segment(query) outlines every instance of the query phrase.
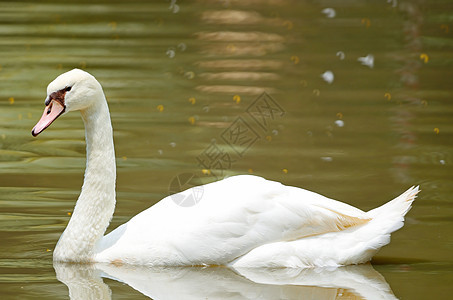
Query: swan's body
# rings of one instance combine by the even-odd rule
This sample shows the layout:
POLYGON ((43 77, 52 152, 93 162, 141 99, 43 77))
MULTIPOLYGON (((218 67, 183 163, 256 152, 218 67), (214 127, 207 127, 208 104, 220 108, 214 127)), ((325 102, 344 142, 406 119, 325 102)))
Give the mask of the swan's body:
MULTIPOLYGON (((81 110, 86 130, 87 162, 83 187, 70 221, 54 250, 54 261, 93 262, 162 266, 203 265, 228 265, 238 267, 288 267, 333 266, 362 263, 368 261, 383 246, 389 243, 391 233, 403 226, 404 218, 418 192, 418 187, 410 189, 394 200, 372 211, 364 212, 351 206, 296 187, 291 187, 250 175, 236 176, 202 186, 203 195, 198 204, 190 207, 180 207, 169 196, 133 218, 107 235, 103 236, 113 214, 115 205, 115 159, 111 123, 107 103, 101 87, 94 77, 83 71, 76 69, 58 76, 48 87, 47 107, 41 119, 31 133, 36 136, 54 121, 59 115, 72 110, 81 110)), ((188 190, 182 193, 192 193, 188 190)))

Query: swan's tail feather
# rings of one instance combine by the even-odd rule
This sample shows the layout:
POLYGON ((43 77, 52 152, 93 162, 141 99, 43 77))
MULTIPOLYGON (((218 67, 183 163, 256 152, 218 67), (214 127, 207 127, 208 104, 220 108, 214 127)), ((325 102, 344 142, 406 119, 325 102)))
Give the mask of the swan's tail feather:
POLYGON ((362 262, 368 261, 379 249, 390 242, 390 234, 399 229, 404 225, 404 217, 410 209, 413 202, 419 192, 419 186, 414 186, 396 198, 379 207, 367 212, 367 214, 371 219, 371 221, 356 232, 356 236, 359 240, 368 241, 364 243, 363 254, 361 258, 362 262))
POLYGON ((363 263, 369 261, 378 250, 389 243, 391 233, 401 228, 404 224, 404 217, 410 209, 412 204, 416 197, 419 191, 419 186, 413 186, 401 195, 379 207, 365 213, 372 219, 367 224, 357 227, 356 231, 351 231, 350 248, 346 252, 341 264, 350 264, 363 263))
POLYGON ((346 265, 364 263, 370 261, 380 248, 390 243, 390 234, 402 227, 404 223, 404 217, 409 210, 419 191, 419 186, 411 188, 393 200, 366 213, 369 218, 366 223, 346 227, 342 230, 303 238, 296 240, 271 243, 255 248, 247 254, 232 262, 235 267, 248 267, 252 266, 271 267, 320 267, 346 265))
POLYGON ((388 219, 392 218, 393 216, 398 217, 404 217, 410 209, 413 202, 417 196, 419 192, 419 186, 413 186, 405 192, 393 200, 379 207, 374 209, 367 212, 367 215, 373 218, 378 218, 382 216, 388 219))

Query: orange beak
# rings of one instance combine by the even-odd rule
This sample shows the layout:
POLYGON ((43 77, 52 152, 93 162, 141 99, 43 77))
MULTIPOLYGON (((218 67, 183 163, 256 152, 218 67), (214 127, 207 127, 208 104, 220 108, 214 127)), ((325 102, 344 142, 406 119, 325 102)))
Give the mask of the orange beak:
POLYGON ((31 132, 34 137, 35 137, 43 131, 55 120, 65 111, 65 107, 57 101, 53 100, 51 100, 49 104, 45 107, 42 117, 34 127, 31 132))

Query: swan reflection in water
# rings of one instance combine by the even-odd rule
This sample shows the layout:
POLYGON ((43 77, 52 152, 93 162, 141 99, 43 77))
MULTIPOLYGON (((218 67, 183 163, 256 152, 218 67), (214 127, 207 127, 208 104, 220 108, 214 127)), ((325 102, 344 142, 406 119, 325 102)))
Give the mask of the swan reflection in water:
POLYGON ((109 278, 126 284, 144 295, 154 299, 282 299, 397 299, 382 275, 375 270, 370 264, 354 265, 330 269, 324 268, 292 269, 288 268, 268 269, 252 268, 241 268, 235 269, 224 267, 172 267, 152 268, 129 266, 117 266, 110 264, 71 264, 54 262, 54 266, 58 280, 68 286, 70 299, 111 299, 112 295, 110 288, 104 283, 102 278, 109 278))

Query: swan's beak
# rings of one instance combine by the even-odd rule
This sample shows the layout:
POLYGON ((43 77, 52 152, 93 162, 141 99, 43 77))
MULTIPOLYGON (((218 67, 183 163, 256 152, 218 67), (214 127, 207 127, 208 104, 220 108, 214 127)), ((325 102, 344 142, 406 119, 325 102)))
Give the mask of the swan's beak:
POLYGON ((65 110, 65 106, 64 106, 57 101, 53 100, 51 100, 49 104, 45 107, 42 117, 34 127, 31 132, 34 137, 35 137, 43 131, 56 119, 62 114, 63 114, 65 110))

